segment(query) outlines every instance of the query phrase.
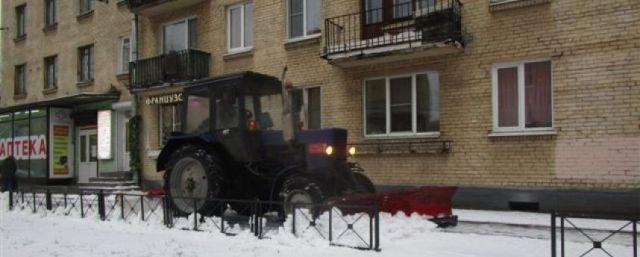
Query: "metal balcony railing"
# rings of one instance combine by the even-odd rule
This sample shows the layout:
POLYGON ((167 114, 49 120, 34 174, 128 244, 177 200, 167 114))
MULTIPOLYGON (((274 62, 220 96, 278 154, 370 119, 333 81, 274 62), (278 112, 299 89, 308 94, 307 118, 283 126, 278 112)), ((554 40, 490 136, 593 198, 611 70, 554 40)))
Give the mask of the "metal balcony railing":
POLYGON ((392 50, 401 47, 416 47, 426 43, 454 40, 461 40, 461 12, 462 4, 457 0, 410 0, 395 5, 368 9, 366 11, 329 18, 325 20, 325 57, 331 57, 331 55, 357 52, 361 54, 368 50, 379 48, 379 51, 392 50))
POLYGON ((160 2, 163 0, 127 0, 127 5, 128 3, 129 8, 136 8, 149 4, 154 4, 158 2, 160 2))
POLYGON ((172 83, 189 81, 209 77, 210 54, 202 51, 188 49, 164 54, 150 58, 138 60, 130 63, 130 84, 132 89, 141 89, 163 84, 164 83, 172 83))

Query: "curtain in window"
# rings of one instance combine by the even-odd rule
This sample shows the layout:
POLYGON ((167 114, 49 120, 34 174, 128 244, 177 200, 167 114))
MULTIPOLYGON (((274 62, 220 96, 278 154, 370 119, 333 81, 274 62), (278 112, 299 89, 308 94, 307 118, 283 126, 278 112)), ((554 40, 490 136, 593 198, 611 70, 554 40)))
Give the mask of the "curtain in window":
POLYGON ((552 127, 551 120, 551 104, 551 65, 549 61, 544 62, 526 63, 525 66, 525 121, 526 127, 552 127))
POLYGON ((304 7, 303 0, 289 0, 289 37, 292 38, 299 37, 304 35, 304 7))
POLYGON ((504 68, 498 70, 498 122, 499 127, 518 127, 518 70, 517 66, 512 68, 504 68))
POLYGON ((379 79, 377 80, 372 80, 366 81, 365 95, 366 115, 366 134, 370 135, 375 134, 386 134, 386 79, 379 79))
POLYGON ((390 79, 390 112, 391 132, 412 132, 412 77, 404 77, 402 78, 396 78, 390 79))

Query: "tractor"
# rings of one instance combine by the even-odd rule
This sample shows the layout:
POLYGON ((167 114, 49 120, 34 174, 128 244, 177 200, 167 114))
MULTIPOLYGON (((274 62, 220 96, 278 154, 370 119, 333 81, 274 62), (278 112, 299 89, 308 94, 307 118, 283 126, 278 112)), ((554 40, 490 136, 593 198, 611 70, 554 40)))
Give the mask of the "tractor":
POLYGON ((186 215, 195 212, 213 215, 219 214, 219 207, 212 201, 198 201, 195 205, 193 199, 229 199, 273 201, 282 202, 279 212, 289 213, 295 204, 319 204, 332 197, 344 195, 374 193, 376 189, 357 163, 349 161, 349 156, 355 154, 355 148, 347 146, 347 130, 340 128, 328 128, 307 130, 297 129, 296 115, 292 113, 285 81, 286 67, 281 79, 253 72, 243 72, 213 77, 197 81, 184 88, 182 110, 183 118, 181 132, 174 132, 168 139, 157 160, 157 171, 164 171, 165 191, 169 196, 172 207, 177 214, 186 215))

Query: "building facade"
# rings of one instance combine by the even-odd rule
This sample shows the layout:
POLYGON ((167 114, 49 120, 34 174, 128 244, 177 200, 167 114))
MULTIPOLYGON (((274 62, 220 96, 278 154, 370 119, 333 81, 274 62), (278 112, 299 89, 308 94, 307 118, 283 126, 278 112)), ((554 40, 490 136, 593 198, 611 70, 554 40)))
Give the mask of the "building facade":
POLYGON ((131 177, 126 142, 127 121, 134 113, 127 84, 130 49, 131 19, 132 15, 122 0, 120 3, 104 1, 11 0, 2 2, 2 26, 4 30, 2 43, 3 65, 2 79, 3 83, 0 99, 0 158, 3 159, 12 154, 17 158, 18 174, 21 180, 40 184, 59 184, 99 182, 99 178, 118 175, 131 177))
MULTIPOLYGON (((88 105, 63 106, 79 113, 91 109, 91 122, 83 122, 80 114, 74 116, 73 143, 76 159, 81 155, 83 127, 97 127, 97 110, 110 110, 113 125, 131 116, 117 112, 122 108, 140 116, 138 144, 142 188, 162 188, 164 173, 156 171, 155 161, 168 135, 182 127, 182 89, 198 79, 248 70, 278 77, 288 66, 287 80, 294 84, 293 99, 305 129, 341 127, 349 130, 349 144, 357 147, 356 159, 380 188, 426 185, 459 185, 458 204, 469 207, 550 209, 552 203, 576 196, 598 201, 615 194, 621 206, 640 199, 640 50, 640 2, 632 0, 610 0, 606 1, 556 0, 268 0, 254 1, 232 0, 130 0, 117 3, 92 1, 95 14, 77 16, 85 1, 59 1, 59 29, 46 30, 43 1, 3 1, 3 26, 16 27, 3 40, 3 81, 14 81, 14 86, 3 86, 1 103, 4 113, 13 113, 12 121, 31 104, 88 92, 103 95, 119 91, 119 96, 88 105), (80 83, 83 51, 90 45, 95 53, 95 80, 88 84, 80 83), (58 55, 60 72, 57 90, 44 90, 46 58, 58 55), (131 61, 128 76, 118 76, 126 65, 121 65, 123 41, 129 44, 131 61), (18 37, 21 4, 27 3, 27 38, 18 37), (27 96, 14 93, 19 86, 24 72, 27 96)), ((96 162, 105 171, 127 170, 122 143, 126 130, 112 126, 112 158, 96 162)), ((76 160, 78 173, 84 170, 76 160)))

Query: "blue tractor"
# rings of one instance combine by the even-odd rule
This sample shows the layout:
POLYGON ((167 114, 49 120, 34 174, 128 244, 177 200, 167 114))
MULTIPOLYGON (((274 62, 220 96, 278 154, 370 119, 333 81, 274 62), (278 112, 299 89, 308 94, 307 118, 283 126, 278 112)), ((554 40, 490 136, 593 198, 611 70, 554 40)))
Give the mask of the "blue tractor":
POLYGON ((371 181, 363 174, 363 170, 355 163, 348 161, 350 155, 355 154, 355 147, 347 148, 347 130, 339 128, 328 128, 313 130, 293 129, 295 122, 291 117, 288 91, 282 82, 274 77, 252 72, 243 72, 199 80, 184 89, 182 111, 183 117, 181 133, 173 133, 166 143, 157 160, 157 171, 164 171, 165 191, 170 197, 172 207, 177 214, 185 215, 195 212, 211 215, 219 214, 219 207, 212 201, 198 201, 196 205, 192 199, 234 199, 276 201, 283 203, 277 211, 289 212, 294 204, 318 204, 331 197, 357 193, 373 193, 375 189, 371 181))

